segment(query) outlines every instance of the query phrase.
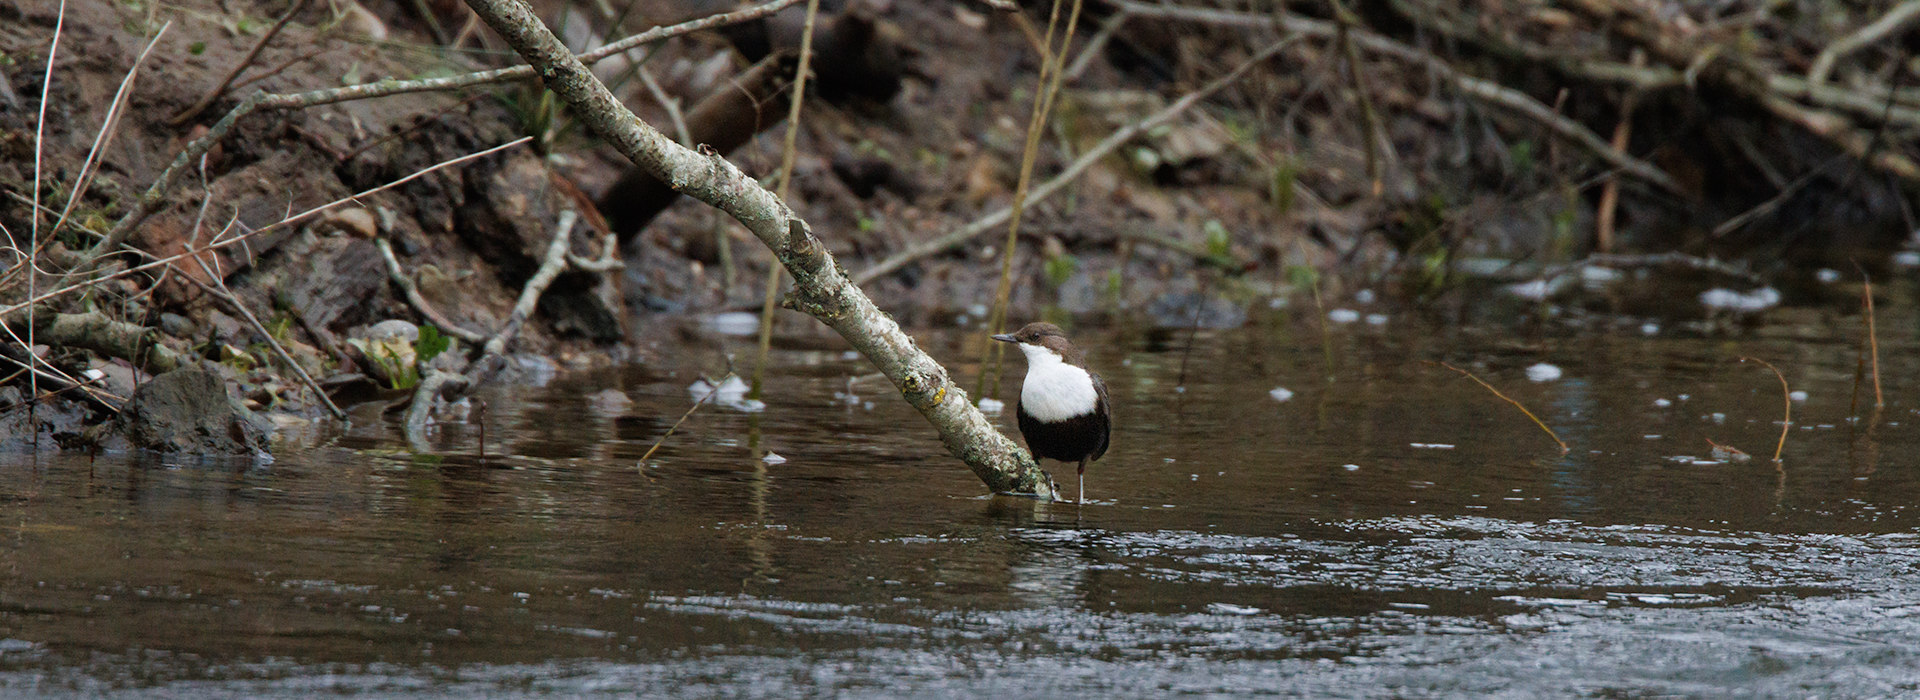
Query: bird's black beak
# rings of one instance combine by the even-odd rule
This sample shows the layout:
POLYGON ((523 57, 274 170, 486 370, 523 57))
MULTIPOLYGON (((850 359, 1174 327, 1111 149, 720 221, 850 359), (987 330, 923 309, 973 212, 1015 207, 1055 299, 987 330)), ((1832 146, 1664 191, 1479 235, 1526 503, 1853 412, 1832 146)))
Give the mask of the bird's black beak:
POLYGON ((994 340, 1005 342, 1014 343, 1020 342, 1011 334, 997 334, 990 337, 994 340))

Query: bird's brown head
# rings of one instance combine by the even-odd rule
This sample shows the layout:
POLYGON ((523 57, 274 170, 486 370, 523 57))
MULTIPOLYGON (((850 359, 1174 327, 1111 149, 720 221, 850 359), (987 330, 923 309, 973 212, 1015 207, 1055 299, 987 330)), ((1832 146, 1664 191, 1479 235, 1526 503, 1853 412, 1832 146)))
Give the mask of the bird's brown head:
POLYGON ((1060 328, 1050 323, 1033 322, 1010 334, 1002 334, 991 336, 994 340, 1012 343, 1048 348, 1061 356, 1070 360, 1077 360, 1079 352, 1066 337, 1060 328))

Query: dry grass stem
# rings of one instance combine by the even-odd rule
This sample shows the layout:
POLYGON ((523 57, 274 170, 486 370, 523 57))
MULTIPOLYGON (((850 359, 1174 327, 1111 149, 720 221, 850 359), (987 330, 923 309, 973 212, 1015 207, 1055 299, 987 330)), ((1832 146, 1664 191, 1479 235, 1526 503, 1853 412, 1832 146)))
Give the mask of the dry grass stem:
POLYGON ((1786 439, 1791 426, 1791 393, 1789 385, 1783 374, 1776 367, 1764 360, 1756 358, 1742 356, 1737 359, 1743 362, 1752 361, 1764 366, 1775 374, 1781 384, 1783 393, 1783 410, 1782 429, 1773 458, 1774 462, 1779 463, 1786 439))
POLYGON ((1864 279, 1863 297, 1866 312, 1867 330, 1867 337, 1869 346, 1871 365, 1871 373, 1875 394, 1875 408, 1884 408, 1885 404, 1881 378, 1878 350, 1875 304, 1873 297, 1871 279, 1864 279))
POLYGON ((1570 452, 1569 446, 1549 427, 1531 411, 1518 401, 1509 397, 1488 383, 1469 372, 1452 366, 1444 362, 1432 363, 1437 364, 1447 369, 1460 373, 1485 388, 1499 398, 1511 404, 1517 408, 1552 438, 1559 446, 1563 454, 1570 452))
MULTIPOLYGON (((793 170, 797 157, 797 138, 801 125, 800 121, 812 58, 812 42, 816 25, 819 0, 808 0, 804 21, 801 47, 783 142, 781 163, 777 172, 776 196, 785 201, 789 193, 793 170)), ((764 373, 770 354, 772 328, 783 272, 778 256, 770 249, 770 260, 763 292, 763 302, 757 340, 757 360, 754 368, 748 396, 756 399, 762 396, 764 373)), ((731 234, 723 228, 715 233, 723 244, 729 240, 731 234)), ((730 288, 733 279, 730 273, 726 279, 730 288)), ((722 251, 730 251, 730 247, 723 247, 722 251)))
MULTIPOLYGON (((36 203, 40 202, 43 171, 44 136, 48 98, 54 74, 60 41, 63 35, 66 0, 61 0, 46 62, 34 138, 32 200, 36 203)), ((30 212, 30 236, 28 240, 27 279, 27 294, 30 298, 37 290, 37 271, 41 214, 35 209, 30 212)), ((46 363, 33 353, 34 335, 33 311, 29 309, 28 333, 23 345, 30 362, 46 363)), ((40 372, 29 373, 29 396, 39 395, 38 381, 40 372)), ((38 434, 36 430, 34 439, 37 445, 38 434)), ((0 322, 6 317, 0 314, 0 322)))
POLYGON ((156 45, 172 25, 171 20, 160 28, 139 55, 124 77, 103 118, 100 128, 63 207, 47 236, 49 241, 60 232, 68 220, 73 209, 83 198, 98 170, 103 152, 110 145, 117 130, 117 126, 140 70, 156 45))
POLYGON ((174 262, 192 255, 244 243, 251 238, 303 220, 324 211, 397 186, 444 168, 462 163, 530 142, 533 137, 522 137, 511 142, 435 164, 394 181, 326 203, 259 228, 244 232, 225 240, 218 240, 200 248, 198 253, 182 253, 128 268, 112 274, 88 279, 30 297, 26 300, 0 309, 0 323, 19 311, 33 308, 43 301, 108 281, 166 266, 174 262))
POLYGON ((1038 51, 1041 59, 1041 69, 1036 82, 1037 89, 1024 144, 1020 169, 1010 208, 1007 235, 1001 253, 1001 270, 987 327, 989 332, 982 337, 984 362, 974 393, 978 397, 992 397, 998 394, 1001 361, 1004 356, 1004 347, 987 336, 1004 333, 1010 298, 1013 260, 1018 248, 1018 235, 1024 215, 1041 138, 1045 131, 1053 104, 1059 92, 1066 54, 1071 45, 1082 6, 1082 0, 1074 0, 1064 30, 1060 31, 1059 18, 1063 0, 1054 0, 1044 40, 1038 51), (1057 46, 1053 43, 1057 34, 1060 40, 1057 46))

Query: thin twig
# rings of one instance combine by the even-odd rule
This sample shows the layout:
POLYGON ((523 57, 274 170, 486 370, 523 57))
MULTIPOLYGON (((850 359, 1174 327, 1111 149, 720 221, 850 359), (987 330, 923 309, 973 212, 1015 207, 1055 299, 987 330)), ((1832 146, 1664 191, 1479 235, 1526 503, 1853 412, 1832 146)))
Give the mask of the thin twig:
MULTIPOLYGON (((644 467, 646 460, 662 446, 667 438, 671 436, 693 413, 720 393, 718 389, 720 383, 715 383, 712 390, 707 393, 694 403, 643 455, 636 463, 636 467, 644 467)), ((730 371, 725 377, 721 378, 718 382, 723 383, 735 375, 730 371)))
POLYGON ((400 287, 407 301, 425 318, 448 334, 466 342, 476 345, 486 342, 487 336, 464 328, 439 312, 421 293, 413 280, 402 267, 394 253, 390 242, 382 236, 374 241, 384 260, 391 280, 400 287))
POLYGON ((535 310, 540 297, 557 276, 567 268, 566 254, 569 248, 569 234, 578 218, 578 212, 568 208, 560 213, 554 235, 541 265, 524 287, 505 325, 485 343, 485 353, 489 355, 499 355, 503 353, 507 342, 517 335, 520 328, 535 310))
POLYGON ((242 300, 227 287, 222 276, 215 273, 202 256, 195 255, 191 258, 208 276, 217 287, 218 294, 237 310, 256 332, 260 334, 275 352, 316 396, 336 419, 347 420, 345 412, 337 406, 304 368, 296 361, 279 341, 258 319, 242 300))
MULTIPOLYGON (((1028 197, 1028 203, 1038 202, 1054 194, 1079 177, 1086 169, 1122 146, 1138 135, 1166 123, 1202 100, 1235 81, 1253 67, 1276 54, 1294 41, 1296 37, 1287 37, 1267 47, 1225 75, 1180 98, 1161 110, 1133 124, 1120 128, 1084 153, 1053 178, 1035 187, 1028 197)), ((890 273, 913 261, 951 249, 1007 221, 1011 213, 1011 208, 1003 208, 977 219, 954 231, 899 252, 863 270, 851 277, 856 284, 863 285, 890 273)))
POLYGON ((207 92, 194 104, 168 120, 168 126, 179 126, 194 118, 207 107, 224 95, 233 83, 254 61, 265 47, 279 34, 295 15, 305 7, 307 0, 295 0, 291 6, 261 37, 248 52, 229 72, 217 86, 207 92))
POLYGON ((1866 272, 1862 270, 1864 286, 1863 296, 1867 319, 1867 331, 1871 362, 1871 374, 1875 392, 1875 408, 1884 408, 1885 404, 1882 386, 1878 350, 1875 305, 1871 280, 1866 277, 1866 272))
POLYGON ((1781 463, 1781 456, 1787 436, 1791 426, 1791 392, 1787 381, 1782 373, 1769 362, 1756 358, 1742 356, 1738 358, 1741 362, 1751 361, 1761 364, 1774 373, 1782 385, 1783 393, 1783 408, 1782 431, 1773 458, 1774 463, 1781 463))
POLYGON ((534 311, 540 298, 558 275, 566 269, 569 234, 578 219, 578 211, 567 209, 561 212, 553 238, 546 252, 541 266, 525 285, 508 320, 498 332, 483 344, 481 357, 468 367, 464 375, 436 370, 426 372, 408 410, 405 422, 408 441, 416 449, 425 453, 429 448, 424 439, 426 423, 437 399, 460 394, 484 383, 505 365, 505 346, 516 336, 526 320, 534 311))
POLYGON ((1570 452, 1569 446, 1549 427, 1531 411, 1518 401, 1509 397, 1490 384, 1469 372, 1452 366, 1443 362, 1432 362, 1428 364, 1437 364, 1445 368, 1462 374, 1485 388, 1501 399, 1516 407, 1545 432, 1558 444, 1563 454, 1570 452))

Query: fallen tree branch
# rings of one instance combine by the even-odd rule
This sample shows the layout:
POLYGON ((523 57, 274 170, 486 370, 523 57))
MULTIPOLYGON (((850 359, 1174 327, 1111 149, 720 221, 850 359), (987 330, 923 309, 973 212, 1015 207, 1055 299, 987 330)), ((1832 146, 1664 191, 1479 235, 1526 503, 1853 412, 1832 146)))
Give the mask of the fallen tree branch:
MULTIPOLYGON (((1225 75, 1186 95, 1146 118, 1117 130, 1088 150, 1054 177, 1034 188, 1027 198, 1028 202, 1037 202, 1055 193, 1074 180, 1089 167, 1140 134, 1158 127, 1237 79, 1249 69, 1280 51, 1295 40, 1291 37, 1272 44, 1225 75)), ((952 232, 910 247, 866 268, 852 278, 855 284, 863 285, 890 273, 910 262, 951 249, 1007 221, 1013 210, 1009 207, 994 211, 952 232)))
POLYGON ((579 214, 570 208, 560 214, 554 236, 536 273, 525 285, 506 323, 481 346, 482 354, 463 375, 430 369, 417 387, 405 421, 408 440, 417 449, 427 452, 424 434, 428 419, 437 401, 464 393, 483 384, 505 365, 505 346, 513 339, 536 308, 540 298, 551 284, 568 266, 569 235, 579 214))
POLYGON ((688 150, 632 115, 542 23, 525 4, 514 0, 468 0, 468 5, 540 73, 547 88, 563 99, 586 125, 634 163, 684 193, 729 213, 765 243, 794 277, 793 304, 837 331, 892 381, 903 397, 934 425, 949 452, 964 461, 993 491, 1029 494, 1046 501, 1056 498, 1051 480, 1023 450, 995 428, 940 366, 849 280, 824 245, 784 203, 721 156, 688 150))
POLYGON ((191 357, 175 351, 155 341, 158 331, 131 323, 111 319, 97 311, 75 314, 64 314, 45 309, 34 315, 34 330, 36 341, 50 345, 84 349, 107 356, 121 358, 153 374, 160 374, 194 362, 191 357))

